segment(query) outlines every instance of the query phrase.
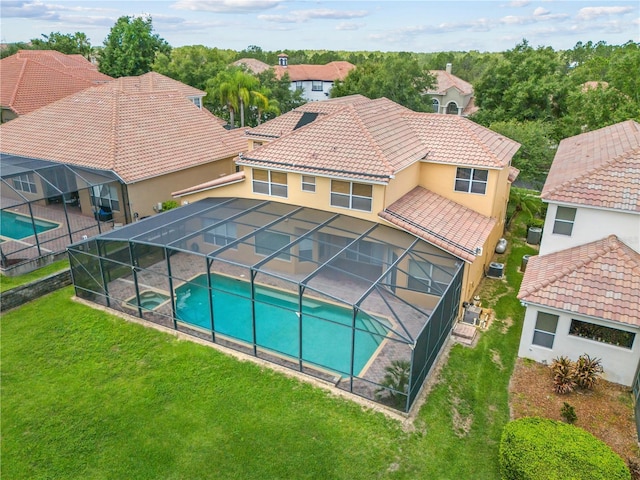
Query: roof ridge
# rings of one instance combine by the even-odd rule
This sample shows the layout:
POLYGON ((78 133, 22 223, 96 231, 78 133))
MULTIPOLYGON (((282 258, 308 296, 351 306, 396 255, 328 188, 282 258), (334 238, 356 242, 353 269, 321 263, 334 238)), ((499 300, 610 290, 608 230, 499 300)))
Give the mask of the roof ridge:
POLYGON ((631 152, 640 151, 640 145, 636 147, 626 151, 590 169, 585 171, 581 174, 572 178, 568 179, 547 191, 542 191, 540 195, 543 199, 547 196, 556 193, 560 190, 560 191, 569 185, 584 179, 589 176, 600 171, 618 161, 631 152))
POLYGON ((120 92, 116 90, 112 90, 112 96, 114 97, 114 101, 112 102, 111 131, 111 137, 110 139, 111 143, 110 147, 111 155, 111 167, 113 171, 116 171, 117 145, 118 145, 116 139, 117 135, 116 131, 119 127, 118 114, 119 110, 120 92))
MULTIPOLYGON (((585 258, 579 260, 574 265, 563 267, 558 274, 554 274, 544 278, 541 282, 534 284, 529 288, 524 291, 522 297, 531 294, 556 282, 574 272, 586 266, 604 255, 620 248, 622 243, 619 240, 616 235, 611 235, 606 238, 592 243, 590 244, 602 243, 591 253, 585 253, 585 258)), ((584 244, 573 248, 587 247, 589 244, 584 244)), ((564 252, 562 250, 548 255, 554 255, 564 252)))
POLYGON ((359 127, 365 134, 370 143, 372 143, 379 157, 386 166, 390 176, 394 174, 395 170, 378 144, 378 143, 371 134, 368 128, 367 128, 362 120, 358 111, 353 104, 348 104, 349 110, 351 110, 355 116, 359 127))
POLYGON ((496 154, 487 146, 486 142, 481 140, 478 134, 471 128, 472 126, 477 127, 488 130, 490 132, 500 137, 505 138, 505 136, 497 132, 495 132, 481 125, 475 123, 469 120, 464 117, 457 115, 451 115, 448 117, 453 117, 454 121, 461 123, 462 128, 466 130, 473 138, 476 143, 480 145, 480 148, 491 157, 495 163, 500 164, 500 160, 496 154))
POLYGON ((15 87, 12 94, 9 105, 14 105, 18 92, 19 86, 21 85, 21 81, 25 71, 28 59, 17 59, 22 60, 22 64, 18 78, 18 80, 15 84, 15 87))

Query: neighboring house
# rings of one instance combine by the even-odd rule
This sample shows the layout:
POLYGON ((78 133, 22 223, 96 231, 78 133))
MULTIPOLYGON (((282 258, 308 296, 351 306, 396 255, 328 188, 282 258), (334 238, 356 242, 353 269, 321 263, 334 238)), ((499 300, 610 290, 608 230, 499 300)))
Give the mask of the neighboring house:
MULTIPOLYGON (((176 198, 189 203, 208 197, 234 197, 271 200, 347 215, 404 230, 454 256, 465 264, 461 298, 470 299, 491 260, 496 244, 503 233, 505 213, 510 187, 516 172, 510 165, 511 159, 519 147, 517 143, 461 117, 414 112, 385 98, 370 100, 360 94, 321 102, 312 102, 257 127, 246 134, 251 149, 236 160, 240 171, 225 178, 214 178, 209 182, 173 192, 176 198)), ((437 282, 437 274, 423 272, 422 278, 437 282)), ((413 271, 419 272, 419 265, 413 265, 413 271)))
POLYGON ((429 72, 436 78, 436 84, 434 88, 426 91, 432 98, 434 113, 449 114, 467 116, 477 111, 474 100, 474 91, 471 84, 452 74, 452 64, 448 63, 445 70, 433 70, 429 72))
POLYGON ((46 105, 95 85, 112 81, 111 77, 98 72, 97 67, 80 55, 66 55, 53 50, 22 50, 15 54, 0 60, 0 76, 2 80, 0 90, 1 123, 31 112, 46 105))
POLYGON ((540 196, 548 205, 540 249, 540 256, 598 240, 609 234, 614 234, 636 251, 640 251, 640 124, 632 120, 624 122, 565 139, 561 141, 540 196))
POLYGON ((279 61, 277 66, 271 67, 265 63, 255 59, 247 58, 238 60, 232 64, 244 67, 256 74, 260 73, 269 68, 273 68, 277 78, 281 79, 286 73, 289 77, 291 82, 290 89, 302 91, 302 97, 308 101, 319 101, 328 99, 335 80, 344 80, 348 74, 356 66, 346 61, 334 61, 324 65, 305 64, 301 65, 288 65, 288 55, 283 53, 278 55, 279 61))
MULTIPOLYGON (((148 216, 161 209, 161 202, 171 199, 171 192, 178 188, 184 188, 207 178, 230 174, 235 171, 234 158, 247 146, 241 131, 227 131, 223 126, 224 122, 201 107, 201 99, 206 93, 154 72, 137 77, 123 77, 104 85, 89 88, 2 125, 0 129, 2 153, 98 170, 113 172, 120 181, 87 190, 78 185, 77 200, 83 215, 92 216, 101 207, 108 209, 114 222, 125 223, 148 216)), ((23 173, 21 177, 12 179, 28 200, 32 196, 40 198, 45 187, 42 178, 36 174, 23 173)), ((38 202, 45 204, 59 199, 46 198, 38 202)))
POLYGON ((548 207, 539 256, 530 258, 518 297, 527 307, 518 356, 548 363, 562 355, 575 359, 585 353, 602 359, 605 379, 631 386, 638 366, 640 351, 636 337, 640 324, 640 212, 640 124, 631 120, 565 139, 560 144, 541 195, 548 207))

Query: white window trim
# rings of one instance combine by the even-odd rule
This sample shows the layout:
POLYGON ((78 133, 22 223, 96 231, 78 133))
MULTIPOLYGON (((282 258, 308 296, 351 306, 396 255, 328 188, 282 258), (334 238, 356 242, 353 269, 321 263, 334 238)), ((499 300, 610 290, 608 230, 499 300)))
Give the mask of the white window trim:
POLYGON ((555 342, 555 338, 557 334, 557 330, 560 319, 558 315, 553 314, 545 312, 537 311, 534 325, 532 338, 531 341, 531 345, 536 347, 543 348, 547 350, 553 350, 553 346, 555 342), (542 314, 556 317, 556 327, 554 332, 543 330, 537 328, 538 316, 542 314), (551 348, 534 342, 536 333, 540 333, 545 335, 549 335, 552 337, 551 348))
POLYGON ((312 84, 311 89, 313 91, 323 91, 323 81, 319 80, 312 80, 311 83, 312 84), (320 88, 317 88, 317 84, 319 84, 320 88))
POLYGON ((488 185, 489 181, 489 169, 470 167, 457 167, 454 182, 454 191, 460 193, 466 193, 476 195, 486 195, 488 185), (475 171, 487 171, 487 181, 479 180, 474 180, 473 178, 475 171), (458 178, 458 171, 461 169, 470 170, 471 172, 469 179, 458 178), (467 190, 459 190, 456 188, 458 180, 464 181, 468 181, 469 183, 467 190), (484 184, 484 193, 473 192, 472 189, 474 183, 479 184, 484 184))
POLYGON ((557 206, 556 209, 552 232, 555 235, 559 235, 571 237, 573 232, 573 229, 575 225, 575 220, 577 213, 577 208, 571 207, 557 206), (558 219, 558 213, 561 208, 563 208, 574 211, 574 219, 572 220, 558 219), (564 225, 572 225, 569 233, 556 232, 556 223, 560 223, 564 225))
POLYGON ((91 196, 95 207, 107 206, 114 212, 120 211, 120 202, 117 190, 115 186, 107 184, 99 185, 91 187, 91 196), (108 188, 107 196, 102 196, 101 189, 104 187, 108 188), (118 207, 116 208, 114 207, 114 203, 118 207))
POLYGON ((339 181, 347 183, 350 185, 350 190, 348 194, 345 193, 333 192, 333 181, 337 181, 332 179, 330 189, 330 204, 332 207, 365 212, 372 212, 373 204, 373 185, 370 186, 372 190, 371 197, 366 197, 358 195, 353 195, 353 188, 354 184, 367 185, 371 184, 364 184, 366 183, 348 181, 344 180, 337 180, 339 181), (354 198, 370 200, 370 208, 367 210, 356 208, 353 207, 353 200, 354 198), (333 204, 333 195, 338 195, 342 197, 348 197, 349 201, 349 206, 347 207, 341 205, 337 205, 333 204))
POLYGON ((37 189, 34 177, 32 173, 28 172, 14 177, 12 178, 12 182, 14 189, 18 190, 23 192, 37 194, 37 189))
MULTIPOLYGON (((410 276, 423 283, 427 289, 421 293, 433 294, 431 293, 439 294, 441 290, 445 292, 451 281, 444 283, 434 279, 434 267, 445 270, 450 267, 439 265, 437 266, 431 263, 410 259, 409 268, 408 266, 407 272, 410 276), (427 275, 426 277, 415 275, 410 273, 410 268, 411 262, 421 264, 418 268, 420 275, 427 275), (432 288, 433 283, 439 286, 439 290, 432 288)), ((455 271, 451 272, 452 278, 455 275, 455 271)))
MULTIPOLYGON (((252 169, 252 191, 254 194, 272 196, 280 198, 288 198, 288 183, 283 184, 272 181, 272 170, 258 169, 252 169), (268 181, 260 180, 256 180, 254 177, 254 170, 265 170, 268 174, 268 181), (267 186, 268 193, 259 192, 255 190, 255 184, 257 183, 262 184, 267 186), (273 193, 273 186, 277 186, 284 187, 285 191, 285 195, 278 195, 273 193)), ((288 181, 288 174, 285 172, 277 172, 282 173, 287 177, 287 183, 288 181)))
POLYGON ((316 193, 316 177, 311 175, 301 175, 301 190, 307 193, 316 193), (313 179, 313 183, 309 182, 305 182, 305 177, 313 179), (313 188, 312 190, 306 189, 305 190, 305 186, 312 186, 313 188))

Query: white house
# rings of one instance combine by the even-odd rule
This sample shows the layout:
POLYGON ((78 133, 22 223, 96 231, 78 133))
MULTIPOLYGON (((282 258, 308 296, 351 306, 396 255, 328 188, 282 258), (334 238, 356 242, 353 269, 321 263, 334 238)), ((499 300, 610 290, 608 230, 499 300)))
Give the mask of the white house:
POLYGON ((548 206, 539 255, 529 260, 518 298, 527 307, 518 355, 541 362, 549 362, 561 355, 575 359, 584 353, 602 359, 605 379, 626 385, 633 385, 640 358, 640 349, 637 338, 640 325, 640 124, 631 120, 563 140, 560 144, 541 195, 548 206))

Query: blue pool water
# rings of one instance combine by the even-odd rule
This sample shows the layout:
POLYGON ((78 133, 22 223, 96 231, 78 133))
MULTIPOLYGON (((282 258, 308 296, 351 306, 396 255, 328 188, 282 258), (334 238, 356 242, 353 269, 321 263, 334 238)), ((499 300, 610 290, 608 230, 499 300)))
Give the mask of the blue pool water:
MULTIPOLYGON (((305 300, 302 309, 302 359, 341 374, 349 374, 351 368, 352 310, 317 300, 305 300)), ((256 320, 256 342, 259 346, 296 359, 299 357, 300 333, 300 319, 298 315, 298 297, 282 291, 262 286, 256 286, 255 316, 256 320)), ((216 332, 253 344, 250 282, 219 275, 212 275, 214 326, 216 332)), ((211 328, 206 274, 202 274, 176 289, 176 312, 178 320, 207 329, 211 328)), ((362 370, 386 335, 384 327, 362 314, 362 318, 356 318, 356 327, 367 331, 356 330, 355 345, 354 375, 362 370)))
MULTIPOLYGON (((0 235, 16 240, 20 240, 28 237, 34 235, 33 223, 31 222, 31 218, 28 216, 4 210, 0 211, 0 235)), ((60 224, 52 222, 42 221, 44 220, 35 219, 35 224, 36 232, 41 233, 51 229, 58 228, 60 224)))

